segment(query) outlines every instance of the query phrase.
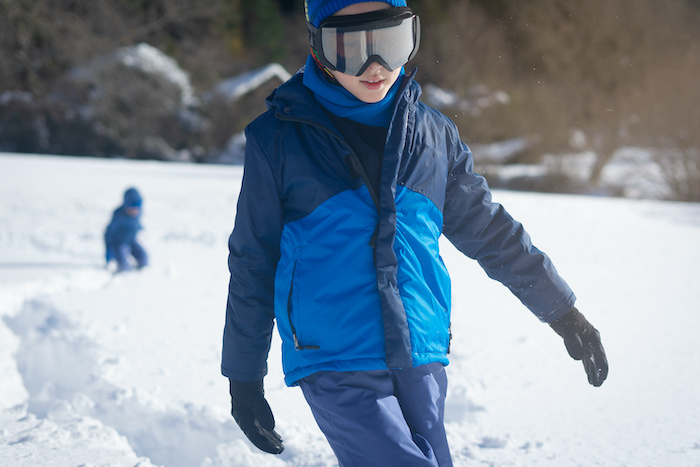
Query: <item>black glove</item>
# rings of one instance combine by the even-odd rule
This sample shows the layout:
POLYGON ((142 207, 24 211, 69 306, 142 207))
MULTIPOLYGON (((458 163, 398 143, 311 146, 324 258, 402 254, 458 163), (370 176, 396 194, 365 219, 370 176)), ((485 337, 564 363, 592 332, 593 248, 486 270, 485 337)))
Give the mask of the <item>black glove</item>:
POLYGON ((556 333, 563 338, 567 350, 570 356, 576 360, 582 360, 590 384, 597 387, 601 386, 608 374, 608 364, 605 352, 598 332, 575 307, 560 318, 549 324, 556 333))
POLYGON ((254 445, 261 450, 273 454, 280 454, 284 449, 281 436, 274 431, 275 421, 270 406, 264 397, 263 380, 251 382, 241 382, 230 379, 230 392, 232 400, 232 407, 231 414, 243 432, 254 445))

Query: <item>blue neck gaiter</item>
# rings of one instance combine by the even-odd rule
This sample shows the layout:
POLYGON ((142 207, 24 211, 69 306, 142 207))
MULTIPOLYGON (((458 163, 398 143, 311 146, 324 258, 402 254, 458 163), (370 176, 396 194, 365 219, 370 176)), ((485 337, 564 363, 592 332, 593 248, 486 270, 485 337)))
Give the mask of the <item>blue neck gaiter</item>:
POLYGON ((372 126, 388 128, 393 113, 394 101, 400 85, 401 78, 405 73, 403 66, 399 76, 385 97, 377 103, 366 103, 361 101, 340 85, 331 84, 323 77, 323 71, 319 69, 312 56, 308 55, 303 78, 303 84, 312 91, 317 101, 328 111, 341 118, 347 118, 356 122, 372 126))

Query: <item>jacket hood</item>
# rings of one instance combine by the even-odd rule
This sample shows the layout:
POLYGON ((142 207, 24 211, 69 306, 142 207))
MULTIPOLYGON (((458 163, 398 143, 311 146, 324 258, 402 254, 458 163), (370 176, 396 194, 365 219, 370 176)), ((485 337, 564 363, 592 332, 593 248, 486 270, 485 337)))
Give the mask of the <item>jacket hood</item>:
POLYGON ((125 191, 124 196, 124 200, 123 205, 126 207, 141 207, 142 202, 142 198, 140 194, 137 189, 132 187, 125 191))

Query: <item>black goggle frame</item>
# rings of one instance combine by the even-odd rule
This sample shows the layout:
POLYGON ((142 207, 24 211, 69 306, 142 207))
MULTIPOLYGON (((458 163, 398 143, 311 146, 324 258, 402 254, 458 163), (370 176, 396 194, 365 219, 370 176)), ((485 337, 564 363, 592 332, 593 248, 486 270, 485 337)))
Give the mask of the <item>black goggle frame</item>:
MULTIPOLYGON (((329 69, 346 73, 346 70, 338 68, 328 60, 323 51, 322 28, 335 28, 344 32, 369 31, 398 26, 408 19, 412 19, 412 29, 413 47, 407 58, 401 62, 401 66, 412 59, 416 54, 420 44, 420 21, 418 16, 414 14, 410 8, 404 7, 394 7, 356 15, 332 16, 321 22, 318 28, 307 22, 309 34, 310 45, 320 63, 329 69)), ((377 54, 370 55, 360 69, 355 73, 348 73, 357 76, 361 76, 371 63, 376 62, 391 72, 397 67, 389 64, 385 58, 377 54)))

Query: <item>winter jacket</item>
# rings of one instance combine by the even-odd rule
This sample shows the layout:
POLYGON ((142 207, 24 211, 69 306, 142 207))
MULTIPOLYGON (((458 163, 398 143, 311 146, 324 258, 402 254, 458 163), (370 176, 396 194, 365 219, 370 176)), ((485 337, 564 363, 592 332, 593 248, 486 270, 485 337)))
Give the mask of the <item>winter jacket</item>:
POLYGON ((130 245, 135 242, 137 234, 142 228, 140 223, 141 213, 140 209, 137 215, 131 215, 127 213, 128 208, 135 207, 141 207, 142 199, 138 191, 134 187, 125 191, 123 204, 114 210, 111 220, 105 231, 104 236, 105 245, 109 249, 115 249, 122 245, 130 245))
POLYGON ((438 239, 443 233, 460 251, 479 262, 489 276, 503 283, 542 321, 551 322, 569 310, 576 299, 547 256, 532 245, 527 232, 499 204, 493 203, 485 179, 473 173, 472 153, 460 139, 456 126, 446 116, 418 101, 421 87, 410 77, 404 77, 388 132, 382 162, 380 191, 376 194, 368 183, 361 164, 302 82, 301 71, 280 87, 267 99, 268 110, 246 128, 247 143, 243 181, 238 203, 235 226, 229 241, 229 268, 231 273, 222 359, 222 373, 233 380, 250 381, 264 377, 275 318, 282 341, 282 361, 287 385, 319 370, 354 371, 410 367, 433 362, 446 364, 450 338, 450 278, 439 253, 438 239))

